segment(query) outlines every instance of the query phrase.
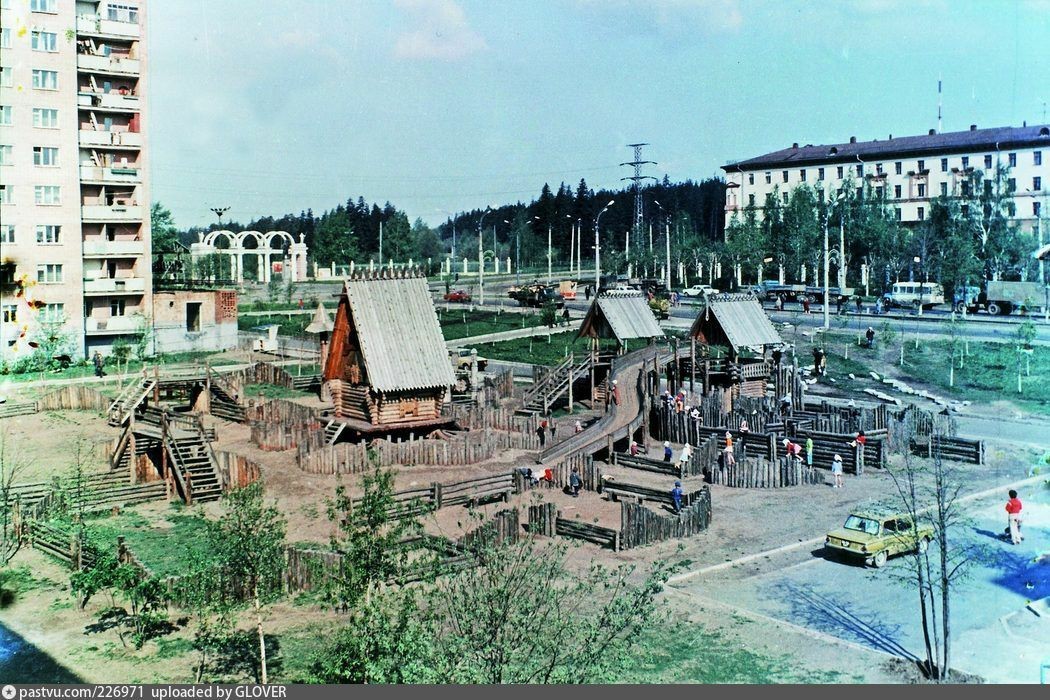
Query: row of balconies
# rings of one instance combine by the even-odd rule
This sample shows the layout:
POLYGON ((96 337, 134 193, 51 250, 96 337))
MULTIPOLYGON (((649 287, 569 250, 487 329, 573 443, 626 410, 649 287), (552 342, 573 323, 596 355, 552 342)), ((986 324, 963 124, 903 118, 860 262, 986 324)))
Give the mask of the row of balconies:
POLYGON ((145 293, 146 288, 146 279, 138 277, 128 277, 124 278, 100 278, 84 280, 84 295, 135 294, 145 293))
POLYGON ((135 165, 129 164, 125 166, 119 164, 114 166, 105 167, 90 165, 80 165, 80 177, 81 181, 93 182, 112 183, 118 184, 122 183, 133 184, 142 182, 140 169, 135 165))
POLYGON ((142 206, 135 204, 122 204, 104 205, 94 204, 90 205, 84 204, 82 208, 82 220, 86 222, 98 222, 102 223, 115 222, 138 221, 144 220, 145 212, 142 206))
POLYGON ((77 54, 77 63, 78 69, 97 72, 133 76, 137 76, 141 70, 141 63, 139 59, 119 56, 115 54, 107 55, 77 54))
POLYGON ((141 324, 141 319, 130 315, 123 316, 112 316, 108 318, 99 318, 89 317, 85 318, 85 331, 88 333, 99 332, 132 332, 137 330, 141 324))
POLYGON ((93 239, 83 241, 83 257, 131 257, 145 255, 145 243, 141 240, 115 240, 93 239))

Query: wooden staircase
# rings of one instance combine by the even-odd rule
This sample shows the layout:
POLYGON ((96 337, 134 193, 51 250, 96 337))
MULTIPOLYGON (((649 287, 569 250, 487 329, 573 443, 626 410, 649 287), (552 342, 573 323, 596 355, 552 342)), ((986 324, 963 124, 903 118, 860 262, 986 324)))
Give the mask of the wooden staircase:
POLYGON ((193 432, 173 427, 165 415, 162 419, 162 442, 169 460, 169 466, 181 490, 187 504, 216 500, 221 497, 223 490, 223 481, 212 449, 206 438, 203 427, 200 423, 199 430, 193 432))
POLYGON ((238 392, 228 382, 212 369, 208 369, 210 394, 209 399, 210 413, 215 416, 232 422, 243 423, 247 420, 245 408, 238 400, 238 392))
POLYGON ((119 426, 124 424, 138 407, 154 389, 156 382, 152 379, 143 379, 136 383, 129 384, 113 402, 107 412, 109 426, 119 426))
POLYGON ((345 428, 347 424, 330 420, 325 426, 324 430, 327 445, 334 445, 345 428))
POLYGON ((567 394, 571 384, 582 378, 587 376, 591 369, 592 363, 589 355, 579 364, 574 364, 574 356, 571 354, 546 376, 526 392, 523 398, 523 408, 518 412, 530 414, 547 414, 557 401, 567 394))

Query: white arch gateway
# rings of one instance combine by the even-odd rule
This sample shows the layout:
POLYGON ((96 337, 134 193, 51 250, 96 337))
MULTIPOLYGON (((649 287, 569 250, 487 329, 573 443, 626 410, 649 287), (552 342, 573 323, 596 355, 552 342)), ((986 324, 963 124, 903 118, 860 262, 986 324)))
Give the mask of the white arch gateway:
POLYGON ((245 256, 255 255, 258 260, 258 282, 265 283, 270 281, 275 256, 282 264, 286 262, 292 282, 305 280, 307 275, 307 255, 308 249, 301 233, 298 243, 291 234, 285 231, 262 232, 250 230, 235 233, 228 230, 216 230, 206 233, 200 233, 198 242, 191 244, 191 259, 195 261, 204 256, 214 254, 226 255, 230 258, 232 275, 238 283, 244 282, 243 263, 245 256), (221 241, 225 241, 226 246, 221 248, 216 245, 221 241), (252 242, 254 246, 246 247, 247 242, 252 242))

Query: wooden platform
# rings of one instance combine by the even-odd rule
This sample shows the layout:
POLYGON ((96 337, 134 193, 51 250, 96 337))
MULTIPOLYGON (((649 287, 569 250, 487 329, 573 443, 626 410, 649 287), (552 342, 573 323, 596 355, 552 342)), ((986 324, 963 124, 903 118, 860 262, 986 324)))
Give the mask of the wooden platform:
POLYGON ((361 439, 371 439, 392 436, 405 436, 412 434, 418 437, 426 435, 436 430, 457 428, 455 417, 443 416, 433 419, 390 425, 375 425, 365 421, 351 418, 327 415, 323 418, 345 426, 342 435, 350 435, 350 441, 357 441, 361 439))

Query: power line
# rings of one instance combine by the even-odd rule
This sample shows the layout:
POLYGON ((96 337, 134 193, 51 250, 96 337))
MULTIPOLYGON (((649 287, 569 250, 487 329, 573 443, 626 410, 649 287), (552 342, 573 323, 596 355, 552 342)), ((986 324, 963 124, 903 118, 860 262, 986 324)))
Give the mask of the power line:
POLYGON ((621 163, 620 166, 632 166, 634 170, 634 176, 620 178, 626 180, 632 181, 634 193, 634 220, 633 229, 636 245, 643 235, 644 219, 644 205, 641 186, 642 181, 649 179, 656 181, 655 177, 642 175, 642 166, 646 164, 657 165, 656 161, 642 160, 642 148, 651 144, 645 143, 635 143, 626 145, 634 150, 634 161, 621 163))

